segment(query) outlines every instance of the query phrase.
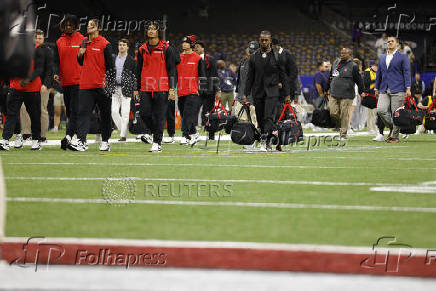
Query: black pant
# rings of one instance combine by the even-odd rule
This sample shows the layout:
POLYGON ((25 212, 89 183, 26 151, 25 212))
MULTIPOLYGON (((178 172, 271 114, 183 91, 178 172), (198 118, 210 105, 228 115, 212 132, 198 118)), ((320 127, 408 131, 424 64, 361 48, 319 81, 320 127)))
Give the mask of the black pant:
POLYGON ((206 122, 206 114, 210 112, 213 109, 215 101, 215 94, 211 93, 213 94, 201 94, 200 96, 200 100, 198 108, 198 112, 199 112, 201 107, 202 107, 201 118, 202 122, 202 126, 204 126, 206 122))
POLYGON ((383 135, 384 131, 385 125, 383 121, 379 115, 377 114, 376 124, 378 128, 379 132, 379 133, 383 135))
POLYGON ((3 132, 3 140, 9 140, 12 136, 14 132, 17 133, 16 123, 19 123, 18 117, 23 101, 25 105, 31 121, 32 140, 39 140, 41 131, 41 97, 40 92, 22 92, 11 89, 7 97, 7 114, 3 132))
POLYGON ((278 97, 265 97, 263 98, 258 98, 254 99, 255 110, 258 123, 261 130, 261 134, 265 137, 271 135, 274 125, 274 121, 277 108, 278 97))
POLYGON ((64 86, 63 89, 64 102, 66 107, 66 113, 68 121, 66 128, 66 135, 69 135, 71 137, 75 134, 77 134, 77 123, 79 107, 79 85, 73 85, 69 86, 64 86))
POLYGON ((102 141, 108 141, 111 135, 112 131, 111 104, 111 99, 106 96, 100 87, 95 89, 80 89, 78 97, 78 104, 77 135, 80 141, 86 142, 86 137, 89 131, 91 115, 96 103, 100 111, 100 125, 102 137, 102 141))
POLYGON ((146 92, 140 91, 140 115, 146 125, 147 128, 150 129, 153 136, 153 142, 156 143, 161 144, 162 140, 166 117, 167 110, 168 106, 168 92, 146 92))
POLYGON ((198 109, 199 95, 187 95, 185 96, 179 97, 178 102, 178 107, 181 115, 182 121, 182 133, 184 137, 189 138, 189 135, 196 133, 196 127, 198 119, 198 109))
POLYGON ((167 126, 167 131, 169 136, 172 137, 175 135, 175 100, 169 100, 168 103, 166 116, 167 126))

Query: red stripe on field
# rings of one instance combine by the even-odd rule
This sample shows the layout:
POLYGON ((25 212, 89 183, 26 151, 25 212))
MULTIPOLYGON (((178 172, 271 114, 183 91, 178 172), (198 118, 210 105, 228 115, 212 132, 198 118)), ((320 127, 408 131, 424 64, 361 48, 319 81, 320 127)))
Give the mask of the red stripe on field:
POLYGON ((92 244, 50 243, 34 243, 24 244, 20 242, 5 242, 0 245, 1 257, 10 264, 25 267, 41 268, 50 265, 96 265, 134 267, 142 266, 147 267, 217 268, 224 269, 317 272, 406 276, 429 277, 436 277, 436 250, 429 250, 426 255, 402 255, 394 250, 375 253, 361 254, 288 250, 276 250, 231 248, 161 247, 100 245, 92 244))

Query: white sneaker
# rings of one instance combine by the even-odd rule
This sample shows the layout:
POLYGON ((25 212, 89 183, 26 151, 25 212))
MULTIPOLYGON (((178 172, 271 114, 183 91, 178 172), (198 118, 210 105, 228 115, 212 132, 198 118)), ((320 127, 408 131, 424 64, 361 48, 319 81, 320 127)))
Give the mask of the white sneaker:
POLYGON ((32 143, 31 150, 41 150, 42 148, 39 141, 37 140, 32 140, 32 143))
POLYGON ((254 148, 254 144, 250 145, 244 145, 243 148, 245 150, 253 150, 254 148))
POLYGON ((384 142, 385 140, 384 135, 379 133, 378 133, 376 137, 373 139, 371 140, 379 142, 384 142))
POLYGON ((14 146, 16 148, 22 148, 23 146, 23 138, 21 134, 17 134, 15 135, 14 146))
POLYGON ((74 151, 78 151, 83 152, 87 150, 88 149, 87 144, 82 142, 83 141, 79 141, 79 142, 76 143, 78 144, 72 144, 72 142, 69 146, 69 150, 70 149, 74 151))
POLYGON ((409 135, 410 134, 405 134, 401 137, 404 139, 408 139, 409 135))
POLYGON ((197 134, 190 135, 191 138, 189 142, 189 145, 194 146, 198 141, 198 134, 197 134))
POLYGON ((348 136, 350 134, 354 134, 354 133, 353 129, 349 128, 347 131, 348 136))
POLYGON ((150 148, 149 152, 162 152, 162 147, 157 143, 153 143, 151 149, 150 148))
POLYGON ((153 142, 152 136, 149 134, 145 134, 141 136, 141 141, 147 144, 152 144, 153 142))
POLYGON ((422 124, 418 126, 417 132, 418 134, 425 133, 425 129, 424 124, 423 126, 422 124))
POLYGON ((175 143, 175 141, 174 137, 164 137, 162 141, 165 143, 171 144, 175 143))
POLYGON ((10 149, 9 145, 9 141, 7 140, 1 140, 0 143, 0 150, 3 150, 8 151, 10 149))
POLYGON ((102 141, 100 145, 100 151, 110 151, 110 147, 109 142, 105 141, 102 141))
POLYGON ((187 145, 188 143, 188 142, 186 138, 187 137, 182 137, 180 143, 180 145, 187 145))
POLYGON ((262 140, 261 142, 260 151, 263 152, 267 152, 266 140, 262 140))

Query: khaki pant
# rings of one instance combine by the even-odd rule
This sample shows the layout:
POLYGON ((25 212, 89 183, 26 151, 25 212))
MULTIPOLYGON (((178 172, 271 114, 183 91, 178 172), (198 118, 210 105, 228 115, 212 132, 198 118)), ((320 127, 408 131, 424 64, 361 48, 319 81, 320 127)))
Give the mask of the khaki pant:
MULTIPOLYGON (((252 123, 257 127, 257 120, 256 116, 255 109, 254 105, 250 105, 250 114, 252 123)), ((234 115, 237 116, 242 107, 242 105, 240 102, 236 101, 234 105, 234 115)), ((248 121, 248 117, 245 111, 244 111, 239 119, 239 120, 244 121, 248 121)))
POLYGON ((375 108, 373 109, 368 109, 368 113, 367 126, 369 132, 378 132, 378 129, 376 125, 377 113, 377 109, 375 108))
MULTIPOLYGON (((46 137, 46 132, 47 134, 49 124, 48 113, 47 107, 49 98, 49 90, 45 90, 47 91, 43 93, 41 91, 41 137, 46 137)), ((25 106, 24 102, 20 110, 20 119, 22 130, 22 134, 31 134, 31 121, 25 106)))
POLYGON ((232 110, 232 106, 234 98, 234 92, 221 92, 221 100, 224 107, 225 109, 227 104, 228 110, 230 113, 232 110))
POLYGON ((391 93, 389 88, 385 94, 380 94, 377 105, 377 112, 380 117, 383 121, 386 127, 393 128, 393 131, 391 137, 397 139, 399 138, 400 129, 401 128, 393 124, 393 120, 392 116, 397 109, 402 106, 405 95, 405 92, 391 93))
POLYGON ((342 137, 346 137, 349 123, 350 115, 350 107, 352 106, 353 100, 354 99, 341 99, 333 97, 329 97, 329 106, 330 114, 333 119, 336 123, 338 125, 340 124, 341 129, 340 130, 340 136, 342 137))

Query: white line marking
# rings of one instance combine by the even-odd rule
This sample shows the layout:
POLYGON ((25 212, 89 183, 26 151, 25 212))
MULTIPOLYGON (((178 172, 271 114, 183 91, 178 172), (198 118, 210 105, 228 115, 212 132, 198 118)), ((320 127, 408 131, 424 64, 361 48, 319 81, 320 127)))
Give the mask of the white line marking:
POLYGON ((400 184, 378 183, 354 182, 339 182, 317 181, 307 181, 285 180, 253 180, 245 179, 247 180, 225 179, 203 179, 181 178, 153 178, 131 177, 116 178, 104 177, 5 177, 6 180, 43 180, 66 181, 102 181, 110 179, 121 180, 127 179, 141 181, 159 181, 174 182, 178 181, 191 182, 207 182, 230 183, 244 183, 267 184, 279 184, 302 185, 336 186, 406 186, 409 184, 400 184))
MULTIPOLYGON (((176 166, 181 167, 224 167, 247 168, 288 168, 311 169, 380 169, 388 169, 397 170, 399 167, 382 167, 376 166, 372 167, 362 166, 325 166, 287 165, 269 165, 247 164, 208 164, 200 163, 202 164, 188 163, 105 163, 89 162, 85 163, 79 162, 9 162, 4 164, 13 165, 47 165, 70 166, 81 166, 85 165, 92 166, 151 166, 172 167, 176 166)), ((416 170, 435 170, 436 168, 427 168, 423 167, 415 168, 409 168, 407 169, 416 170)))
POLYGON ((436 187, 418 186, 385 186, 383 187, 374 187, 370 188, 370 191, 383 192, 396 192, 411 193, 432 194, 436 194, 436 187))
MULTIPOLYGON (((350 210, 373 211, 407 212, 417 212, 436 213, 436 208, 401 207, 393 206, 379 206, 345 205, 332 205, 310 204, 277 203, 266 203, 244 202, 217 202, 195 201, 174 201, 152 200, 136 200, 133 202, 120 200, 120 203, 133 204, 144 204, 167 205, 179 205, 202 206, 216 206, 239 207, 273 208, 296 209, 312 209, 335 210, 350 210)), ((6 201, 17 202, 32 202, 53 203, 86 204, 107 204, 108 202, 103 199, 83 199, 61 198, 28 197, 8 197, 6 201)))

